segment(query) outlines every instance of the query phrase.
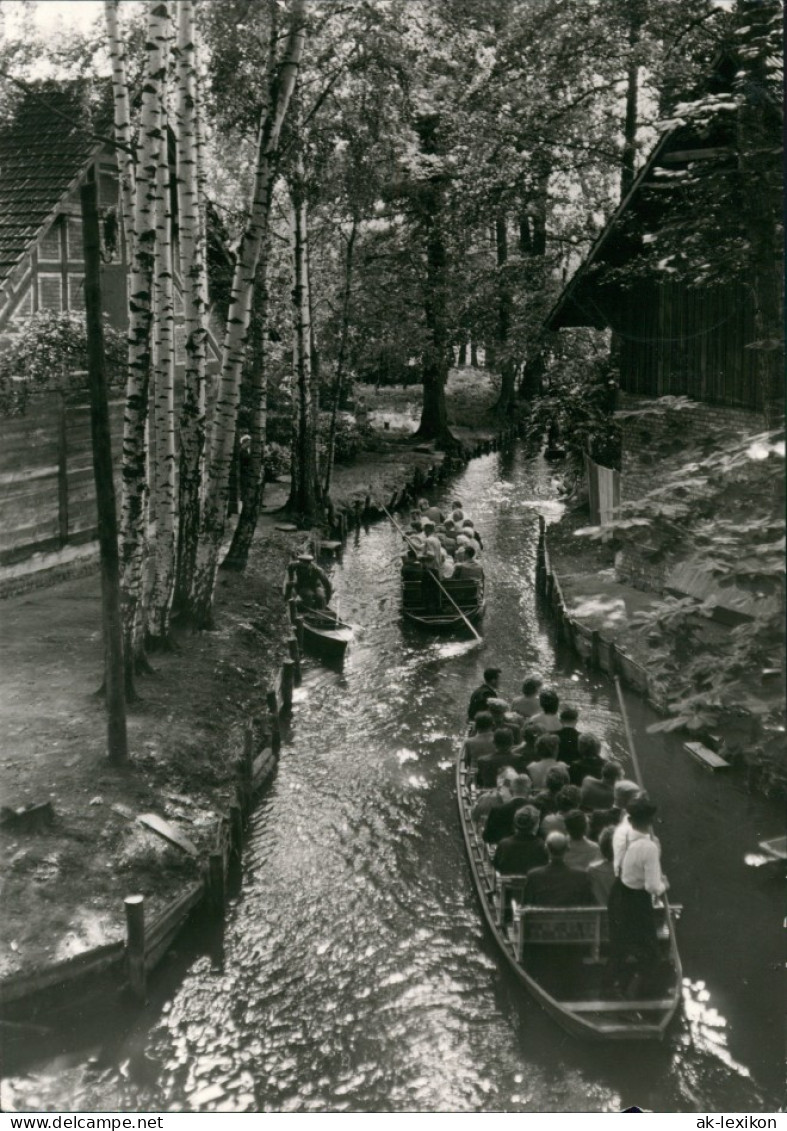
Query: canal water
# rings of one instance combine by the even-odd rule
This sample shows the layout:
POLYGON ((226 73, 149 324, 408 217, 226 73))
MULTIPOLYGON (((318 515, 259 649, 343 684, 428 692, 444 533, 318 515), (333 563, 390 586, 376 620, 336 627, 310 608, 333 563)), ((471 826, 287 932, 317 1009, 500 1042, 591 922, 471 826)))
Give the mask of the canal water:
POLYGON ((423 634, 400 623, 398 593, 399 538, 382 523, 350 540, 334 575, 342 614, 357 626, 355 640, 340 672, 307 662, 277 776, 252 821, 240 889, 230 908, 221 938, 196 938, 164 970, 147 1010, 133 1019, 87 1011, 56 1055, 28 1056, 6 1076, 6 1094, 17 1109, 289 1111, 612 1111, 634 1104, 657 1111, 771 1111, 783 1101, 782 889, 780 883, 743 863, 760 838, 780 832, 777 808, 745 794, 735 782, 703 772, 671 736, 645 734, 654 717, 634 696, 628 702, 646 782, 660 809, 659 831, 673 900, 686 906, 677 931, 684 965, 684 1009, 662 1045, 587 1045, 564 1034, 528 997, 507 969, 484 926, 464 855, 454 796, 453 761, 469 695, 487 663, 501 666, 503 693, 514 695, 525 673, 539 672, 580 710, 580 728, 596 732, 613 754, 627 760, 614 688, 603 678, 590 678, 573 657, 556 654, 551 623, 538 607, 533 589, 538 514, 559 515, 547 464, 502 452, 473 461, 444 495, 461 498, 483 536, 489 585, 483 648, 423 634))

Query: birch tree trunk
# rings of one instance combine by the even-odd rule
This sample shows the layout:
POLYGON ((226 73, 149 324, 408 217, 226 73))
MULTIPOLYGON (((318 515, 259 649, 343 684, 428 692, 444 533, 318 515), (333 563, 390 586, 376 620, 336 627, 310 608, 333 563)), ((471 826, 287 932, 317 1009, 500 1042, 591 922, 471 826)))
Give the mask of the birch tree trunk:
POLYGON ((515 399, 515 367, 511 353, 510 335, 513 309, 513 300, 510 283, 507 275, 508 249, 508 234, 507 215, 503 212, 497 216, 495 225, 498 280, 497 355, 502 379, 500 395, 495 407, 499 415, 508 415, 515 399))
POLYGON ((305 519, 312 520, 318 517, 315 414, 313 393, 311 304, 309 294, 307 214, 303 158, 298 155, 290 182, 291 202, 291 226, 293 250, 293 314, 292 318, 293 330, 294 416, 292 482, 289 508, 305 519))
POLYGON ((174 309, 170 167, 167 139, 166 80, 164 75, 161 87, 162 109, 161 123, 162 141, 159 151, 156 175, 156 241, 153 318, 153 364, 152 368, 154 449, 151 484, 151 516, 155 524, 155 538, 152 549, 152 580, 147 614, 148 642, 159 649, 168 645, 170 612, 175 579, 175 535, 176 531, 174 393, 175 364, 174 345, 175 316, 174 309))
POLYGON ((229 550, 222 564, 222 568, 241 571, 245 568, 256 528, 264 490, 264 450, 267 426, 267 373, 266 344, 269 291, 267 282, 268 238, 266 238, 262 251, 255 284, 252 338, 252 367, 249 393, 251 398, 250 432, 251 442, 248 470, 248 481, 241 485, 242 508, 229 550))
POLYGON ((149 7, 145 50, 146 58, 140 121, 129 286, 129 359, 123 435, 121 523, 121 573, 124 643, 128 696, 133 696, 133 668, 143 655, 142 583, 146 548, 147 456, 146 425, 147 420, 151 361, 152 286, 156 237, 156 172, 162 139, 161 122, 161 85, 165 74, 169 10, 166 2, 155 2, 149 7))
POLYGON ((205 438, 205 389, 208 295, 207 290, 203 181, 200 164, 201 154, 194 9, 193 0, 181 0, 178 9, 176 66, 177 94, 175 117, 177 141, 177 185, 180 269, 183 286, 185 353, 184 393, 180 416, 178 533, 174 609, 185 607, 191 589, 199 535, 201 470, 205 438))
POLYGON ((132 260, 134 240, 134 210, 136 190, 136 172, 134 155, 125 43, 121 34, 118 17, 119 0, 105 0, 105 15, 109 50, 111 63, 114 117, 114 135, 119 146, 116 151, 120 190, 121 213, 128 261, 132 260))
POLYGON ((280 134, 291 99, 305 40, 304 19, 306 0, 293 0, 290 28, 280 65, 271 76, 271 95, 260 125, 257 159, 249 218, 238 251, 222 353, 220 381, 211 427, 206 473, 206 483, 190 608, 193 621, 198 627, 210 627, 219 555, 225 528, 230 465, 233 453, 241 374, 250 315, 251 299, 261 247, 268 229, 271 188, 276 172, 280 134))

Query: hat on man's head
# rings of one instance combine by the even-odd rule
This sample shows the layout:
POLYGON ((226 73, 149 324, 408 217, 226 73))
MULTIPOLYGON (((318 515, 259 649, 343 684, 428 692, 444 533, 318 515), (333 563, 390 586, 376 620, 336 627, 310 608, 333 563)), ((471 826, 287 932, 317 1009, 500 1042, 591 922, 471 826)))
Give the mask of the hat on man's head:
POLYGON ((435 529, 435 523, 432 519, 428 518, 423 518, 421 524, 423 530, 430 528, 435 529))
POLYGON ((620 808, 625 808, 630 800, 640 792, 640 788, 637 783, 627 779, 618 780, 614 785, 613 790, 614 804, 620 808))
POLYGON ((305 551, 298 554, 297 561, 306 563, 314 561, 314 555, 307 551, 305 551))

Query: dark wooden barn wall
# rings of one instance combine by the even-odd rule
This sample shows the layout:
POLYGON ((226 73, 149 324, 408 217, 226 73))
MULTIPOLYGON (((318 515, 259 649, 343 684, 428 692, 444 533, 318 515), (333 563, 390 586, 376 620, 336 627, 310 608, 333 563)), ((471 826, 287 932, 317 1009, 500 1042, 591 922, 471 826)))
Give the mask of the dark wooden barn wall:
POLYGON ((701 401, 733 407, 762 408, 761 396, 756 377, 756 352, 744 346, 755 339, 751 304, 743 287, 688 288, 676 281, 655 286, 645 284, 627 291, 616 301, 611 323, 620 335, 621 388, 627 392, 645 396, 686 395, 701 401))

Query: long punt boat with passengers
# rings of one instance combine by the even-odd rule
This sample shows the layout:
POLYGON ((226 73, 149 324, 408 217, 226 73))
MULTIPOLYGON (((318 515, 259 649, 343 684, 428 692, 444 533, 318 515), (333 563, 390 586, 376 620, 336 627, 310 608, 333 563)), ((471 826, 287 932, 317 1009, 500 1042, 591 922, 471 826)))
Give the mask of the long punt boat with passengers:
POLYGON ((462 579, 446 578, 440 579, 439 586, 425 577, 402 577, 402 614, 407 620, 431 629, 449 629, 463 625, 467 619, 474 623, 482 617, 485 607, 484 577, 462 579))
POLYGON ((470 815, 476 798, 472 772, 466 767, 461 743, 457 760, 456 777, 460 818, 470 868, 486 921, 511 969, 534 999, 571 1035, 596 1040, 661 1040, 681 1001, 682 971, 674 930, 674 916, 679 910, 665 905, 660 917, 659 936, 666 961, 661 996, 642 1000, 622 1000, 605 996, 602 988, 606 944, 608 940, 607 909, 601 906, 566 907, 536 907, 523 905, 524 876, 499 876, 494 870, 486 846, 470 815))

